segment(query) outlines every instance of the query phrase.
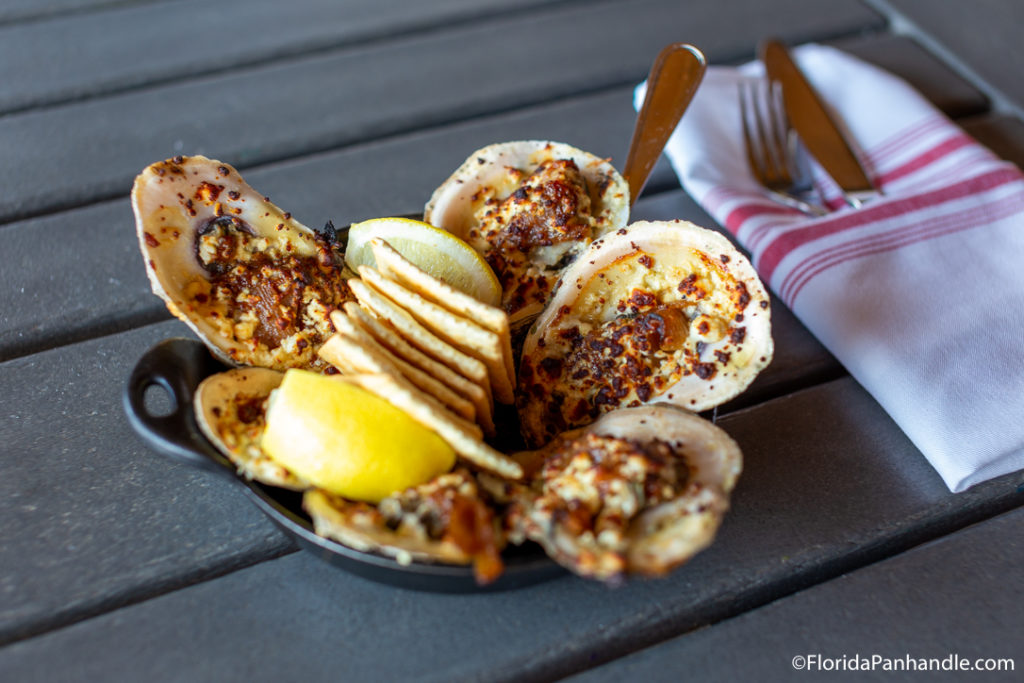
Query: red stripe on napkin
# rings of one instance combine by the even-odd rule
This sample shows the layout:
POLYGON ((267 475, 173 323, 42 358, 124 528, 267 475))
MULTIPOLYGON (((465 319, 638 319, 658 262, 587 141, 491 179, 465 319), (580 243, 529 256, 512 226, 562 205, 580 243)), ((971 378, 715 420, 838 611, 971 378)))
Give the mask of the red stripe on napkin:
POLYGON ((763 279, 770 281, 782 259, 794 250, 817 240, 828 237, 881 220, 891 219, 902 215, 990 189, 1021 179, 1021 173, 1015 169, 1003 167, 980 175, 968 181, 930 191, 902 199, 880 200, 863 208, 811 223, 798 230, 785 232, 769 244, 759 256, 757 266, 763 279))
POLYGON ((727 214, 724 220, 724 225, 731 233, 736 234, 744 222, 751 218, 768 215, 804 216, 799 210, 787 207, 780 204, 767 203, 750 203, 737 206, 727 214))
POLYGON ((790 305, 796 300, 804 286, 815 276, 828 269, 854 259, 878 254, 946 235, 988 225, 993 222, 1024 211, 1024 202, 1020 193, 987 204, 985 213, 979 213, 976 206, 961 211, 900 226, 899 230, 887 233, 875 234, 816 253, 793 268, 778 288, 780 297, 790 305))
POLYGON ((717 214, 721 206, 725 203, 734 198, 749 198, 749 192, 745 192, 737 189, 724 186, 719 186, 714 188, 701 199, 702 206, 710 213, 717 214))
POLYGON ((973 144, 974 140, 965 134, 961 134, 948 139, 908 162, 891 170, 879 176, 878 180, 883 185, 905 177, 931 164, 946 155, 973 144))
POLYGON ((951 125, 950 121, 943 116, 935 115, 923 121, 916 121, 873 147, 868 155, 871 160, 875 163, 886 160, 896 155, 912 144, 934 131, 951 125))

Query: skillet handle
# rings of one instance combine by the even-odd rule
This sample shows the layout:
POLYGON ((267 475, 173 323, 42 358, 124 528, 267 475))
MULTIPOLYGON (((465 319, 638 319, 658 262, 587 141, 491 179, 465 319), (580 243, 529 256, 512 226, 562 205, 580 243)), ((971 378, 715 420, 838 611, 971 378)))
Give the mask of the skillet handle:
POLYGON ((161 454, 179 462, 223 475, 238 483, 232 464, 208 441, 199 429, 194 415, 193 398, 196 388, 207 375, 225 370, 224 366, 213 358, 202 343, 186 338, 172 338, 158 343, 142 356, 133 370, 123 392, 123 406, 130 424, 146 444, 161 454), (159 386, 168 393, 171 404, 171 413, 164 415, 150 413, 145 402, 146 390, 152 386, 159 386))

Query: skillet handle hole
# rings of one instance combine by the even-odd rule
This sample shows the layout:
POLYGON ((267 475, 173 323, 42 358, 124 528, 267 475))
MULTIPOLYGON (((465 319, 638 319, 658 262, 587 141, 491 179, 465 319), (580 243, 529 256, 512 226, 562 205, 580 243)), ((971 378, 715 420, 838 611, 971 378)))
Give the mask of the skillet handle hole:
POLYGON ((177 404, 171 391, 166 387, 159 383, 151 383, 145 387, 143 398, 143 406, 147 415, 158 418, 169 416, 175 413, 177 409, 177 404))

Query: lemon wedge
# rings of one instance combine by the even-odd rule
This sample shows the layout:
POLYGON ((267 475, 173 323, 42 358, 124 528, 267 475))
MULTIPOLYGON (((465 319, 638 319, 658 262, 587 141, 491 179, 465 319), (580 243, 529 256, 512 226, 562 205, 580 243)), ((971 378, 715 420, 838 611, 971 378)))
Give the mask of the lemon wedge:
POLYGON ((408 260, 431 275, 491 306, 500 306, 502 293, 500 283, 490 267, 480 254, 464 241, 450 233, 423 222, 401 217, 371 219, 354 224, 349 229, 345 263, 355 272, 360 265, 376 266, 369 242, 375 238, 381 238, 408 260))
POLYGON ((304 370, 288 370, 280 386, 271 394, 261 446, 269 457, 312 485, 345 498, 376 503, 388 495, 423 483, 451 469, 455 461, 454 451, 443 439, 386 401, 360 388, 340 380, 304 370))

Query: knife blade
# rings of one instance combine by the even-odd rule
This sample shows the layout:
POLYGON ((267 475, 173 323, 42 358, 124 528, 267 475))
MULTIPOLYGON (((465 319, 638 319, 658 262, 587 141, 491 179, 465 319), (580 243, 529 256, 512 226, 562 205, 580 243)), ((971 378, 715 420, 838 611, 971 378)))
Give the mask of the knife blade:
POLYGON ((797 133, 808 151, 843 190, 844 198, 850 206, 859 207, 864 202, 881 194, 877 187, 872 183, 840 127, 827 108, 820 96, 801 71, 784 44, 775 39, 765 41, 761 47, 761 56, 768 78, 781 84, 785 111, 793 128, 797 133))

